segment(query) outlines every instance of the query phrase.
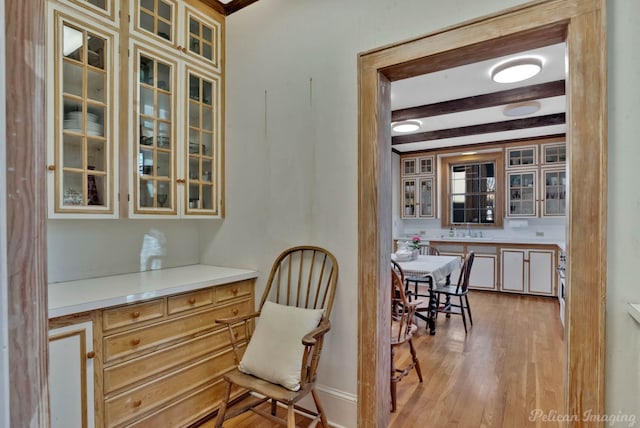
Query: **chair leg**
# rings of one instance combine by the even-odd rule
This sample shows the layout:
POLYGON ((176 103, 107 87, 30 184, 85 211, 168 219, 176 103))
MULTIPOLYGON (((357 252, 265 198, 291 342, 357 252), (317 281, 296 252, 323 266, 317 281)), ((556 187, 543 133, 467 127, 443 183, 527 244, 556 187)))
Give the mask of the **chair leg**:
POLYGON ((465 331, 466 334, 467 332, 467 328, 466 317, 464 309, 462 296, 460 296, 459 299, 460 307, 460 311, 462 318, 465 331))
POLYGON ((271 399, 271 415, 276 415, 277 405, 277 401, 275 399, 271 399))
POLYGON ((417 372, 419 379, 420 382, 423 382, 423 380, 420 366, 415 349, 413 343, 412 339, 409 339, 410 352, 412 356, 412 360, 414 364, 414 366, 417 372))
POLYGON ((392 345, 391 350, 391 362, 390 381, 391 403, 391 412, 395 412, 396 408, 396 385, 395 374, 396 370, 394 362, 395 349, 392 345))
POLYGON ((472 317, 469 303, 468 299, 468 295, 465 295, 466 304, 467 308, 468 316, 469 316, 470 324, 473 325, 472 317))
POLYGON ((296 428, 295 419, 294 404, 289 402, 288 406, 287 417, 287 428, 296 428))
POLYGON ((220 406, 214 427, 215 428, 222 428, 227 407, 230 397, 232 386, 230 382, 227 382, 227 386, 226 391, 220 406))
POLYGON ((312 397, 314 401, 317 411, 320 417, 322 426, 325 428, 329 428, 328 422, 325 415, 324 410, 319 399, 319 397, 315 388, 314 387, 311 391, 312 397))

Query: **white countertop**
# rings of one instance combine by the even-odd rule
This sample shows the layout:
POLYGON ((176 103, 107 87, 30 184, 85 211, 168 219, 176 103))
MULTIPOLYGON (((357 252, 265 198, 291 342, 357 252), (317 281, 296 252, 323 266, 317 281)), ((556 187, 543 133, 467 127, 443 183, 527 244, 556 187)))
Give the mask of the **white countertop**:
MULTIPOLYGON (((463 243, 492 244, 526 244, 549 245, 556 245, 565 250, 565 242, 555 239, 543 237, 511 237, 507 236, 471 237, 450 237, 446 236, 442 237, 427 237, 421 236, 422 242, 426 243, 432 241, 442 242, 463 243)), ((403 240, 410 241, 413 235, 406 237, 408 236, 395 237, 394 239, 402 241, 403 240)))
POLYGON ((225 284, 257 277, 257 272, 252 270, 204 265, 192 265, 186 266, 111 276, 48 284, 48 317, 52 318, 82 312, 173 294, 195 290, 206 287, 225 284))

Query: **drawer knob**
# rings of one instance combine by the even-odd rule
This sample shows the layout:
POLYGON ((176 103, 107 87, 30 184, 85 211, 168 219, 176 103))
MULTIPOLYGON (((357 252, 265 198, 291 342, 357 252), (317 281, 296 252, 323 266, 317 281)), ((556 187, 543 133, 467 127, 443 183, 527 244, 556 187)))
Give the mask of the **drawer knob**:
POLYGON ((140 312, 139 311, 135 311, 131 314, 132 318, 136 319, 140 316, 140 312))
POLYGON ((138 400, 140 399, 133 401, 133 406, 136 407, 140 407, 142 403, 142 400, 138 400))
POLYGON ((239 312, 240 311, 236 308, 235 307, 232 311, 232 312, 234 316, 238 314, 239 312))
POLYGON ((87 353, 87 358, 89 359, 91 359, 95 358, 95 352, 93 351, 91 351, 87 353))
POLYGON ((196 298, 194 297, 192 297, 188 299, 188 303, 191 305, 194 305, 196 302, 196 298))
POLYGON ((131 344, 134 346, 136 346, 140 344, 141 340, 138 338, 131 340, 131 344))
POLYGON ((233 295, 237 295, 238 293, 238 289, 236 288, 232 289, 231 291, 233 295))

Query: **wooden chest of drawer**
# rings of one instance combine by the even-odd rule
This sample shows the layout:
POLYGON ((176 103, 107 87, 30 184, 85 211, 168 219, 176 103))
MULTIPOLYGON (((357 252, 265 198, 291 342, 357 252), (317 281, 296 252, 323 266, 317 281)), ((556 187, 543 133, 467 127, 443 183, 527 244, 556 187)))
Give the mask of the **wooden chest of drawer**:
POLYGON ((114 360, 150 350, 161 345, 169 345, 179 340, 189 338, 214 328, 222 328, 214 322, 219 318, 231 317, 241 314, 249 313, 253 308, 253 302, 249 300, 244 300, 226 305, 157 323, 147 326, 108 336, 104 338, 104 362, 107 363, 114 360))

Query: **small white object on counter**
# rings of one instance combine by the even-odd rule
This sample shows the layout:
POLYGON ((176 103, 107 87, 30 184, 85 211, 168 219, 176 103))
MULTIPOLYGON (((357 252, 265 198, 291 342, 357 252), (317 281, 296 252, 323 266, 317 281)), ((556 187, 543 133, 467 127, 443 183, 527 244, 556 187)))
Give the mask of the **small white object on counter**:
POLYGON ((628 311, 631 316, 640 324, 640 303, 636 304, 633 303, 629 303, 629 307, 628 311))
POLYGON ((48 291, 48 317, 53 318, 123 304, 219 285, 250 279, 257 277, 257 272, 252 270, 204 265, 191 265, 187 266, 125 274, 49 284, 48 291))

